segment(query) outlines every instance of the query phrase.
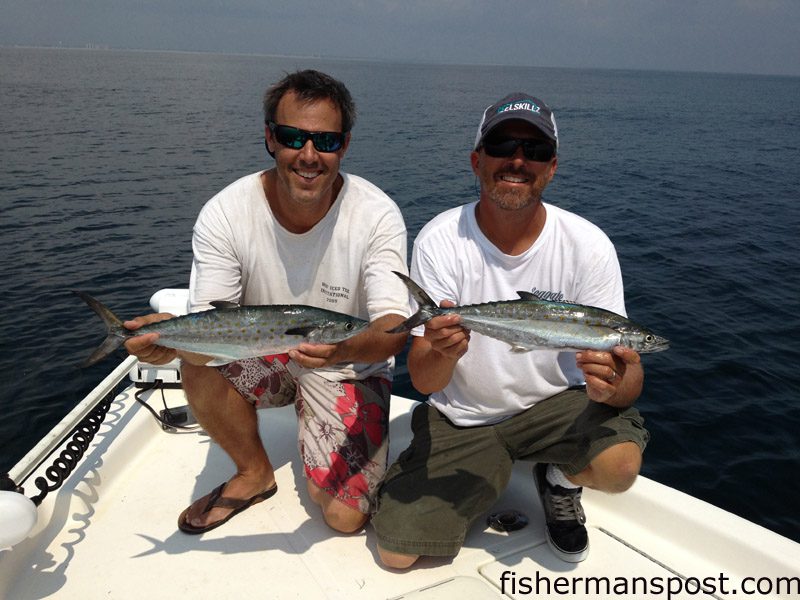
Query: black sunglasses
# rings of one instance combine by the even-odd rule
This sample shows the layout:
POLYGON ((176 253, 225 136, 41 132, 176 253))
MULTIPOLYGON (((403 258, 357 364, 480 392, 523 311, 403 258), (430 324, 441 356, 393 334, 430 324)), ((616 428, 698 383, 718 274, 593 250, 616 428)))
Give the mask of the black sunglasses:
POLYGON ((548 162, 553 159, 556 154, 556 149, 554 145, 548 141, 533 139, 503 138, 496 138, 484 140, 483 147, 487 155, 497 158, 506 158, 514 155, 518 148, 522 145, 523 155, 527 160, 539 162, 548 162))
POLYGON ((277 142, 286 147, 297 150, 301 149, 310 138, 315 149, 319 152, 328 153, 337 151, 344 145, 347 133, 337 132, 312 132, 297 128, 284 125, 279 125, 271 121, 266 123, 277 142))

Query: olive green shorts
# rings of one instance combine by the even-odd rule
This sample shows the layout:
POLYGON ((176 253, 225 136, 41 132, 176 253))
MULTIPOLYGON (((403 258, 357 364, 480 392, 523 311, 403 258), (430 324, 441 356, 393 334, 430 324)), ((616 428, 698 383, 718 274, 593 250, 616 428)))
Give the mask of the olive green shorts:
POLYGON ((636 442, 643 451, 650 437, 636 408, 619 409, 591 401, 583 388, 570 389, 538 403, 526 411, 493 425, 464 427, 456 426, 428 403, 417 405, 412 416, 412 442, 389 469, 379 492, 378 507, 372 521, 381 547, 389 551, 412 555, 451 556, 458 553, 471 524, 490 509, 508 484, 514 460, 556 464, 568 475, 574 475, 585 469, 594 458, 609 447, 627 441, 636 442))

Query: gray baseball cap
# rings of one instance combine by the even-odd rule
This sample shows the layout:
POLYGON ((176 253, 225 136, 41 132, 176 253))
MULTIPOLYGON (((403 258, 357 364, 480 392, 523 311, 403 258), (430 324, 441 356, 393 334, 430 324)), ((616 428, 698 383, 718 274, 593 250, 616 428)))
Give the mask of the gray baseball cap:
POLYGON ((520 92, 516 92, 506 96, 499 101, 486 108, 481 118, 475 142, 474 149, 478 149, 487 135, 500 124, 509 120, 521 120, 529 123, 541 131, 545 136, 553 141, 558 149, 558 133, 555 119, 551 110, 544 102, 533 96, 520 92))

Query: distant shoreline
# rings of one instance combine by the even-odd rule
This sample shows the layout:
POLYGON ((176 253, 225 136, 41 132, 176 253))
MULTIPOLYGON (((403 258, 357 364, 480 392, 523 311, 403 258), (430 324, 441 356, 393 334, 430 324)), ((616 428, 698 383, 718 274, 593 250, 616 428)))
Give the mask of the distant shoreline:
POLYGON ((800 75, 774 73, 766 74, 730 71, 719 71, 652 69, 601 67, 550 66, 514 64, 437 62, 429 60, 395 59, 368 58, 364 57, 252 53, 194 50, 130 48, 88 43, 83 46, 25 45, 15 44, 0 44, 0 50, 9 49, 91 51, 153 53, 256 57, 279 59, 357 62, 362 63, 432 66, 473 67, 487 67, 576 71, 599 72, 664 73, 689 74, 703 76, 743 76, 763 78, 800 78, 800 75))

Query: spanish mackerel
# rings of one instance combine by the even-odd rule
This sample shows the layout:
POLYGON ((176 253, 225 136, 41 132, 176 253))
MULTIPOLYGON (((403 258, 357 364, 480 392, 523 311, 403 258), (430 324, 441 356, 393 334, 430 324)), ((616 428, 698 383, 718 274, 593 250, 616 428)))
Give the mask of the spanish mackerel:
POLYGON ((403 274, 395 272, 404 282, 420 307, 419 311, 388 333, 396 333, 408 331, 439 315, 458 314, 461 318, 461 324, 466 328, 509 344, 512 352, 524 352, 543 347, 577 351, 590 349, 608 351, 617 345, 629 347, 640 353, 651 353, 666 350, 669 346, 668 340, 622 316, 610 311, 583 305, 543 300, 529 292, 519 291, 520 299, 440 308, 420 286, 403 274))
POLYGON ((159 333, 158 345, 214 357, 208 366, 217 366, 244 358, 284 353, 303 342, 322 344, 338 343, 363 331, 369 325, 367 321, 337 312, 305 305, 280 305, 242 306, 228 302, 211 302, 214 309, 180 316, 144 326, 134 331, 126 329, 119 318, 100 302, 86 293, 75 291, 104 322, 108 329, 107 338, 81 366, 90 366, 106 357, 130 337, 151 333, 159 333))

